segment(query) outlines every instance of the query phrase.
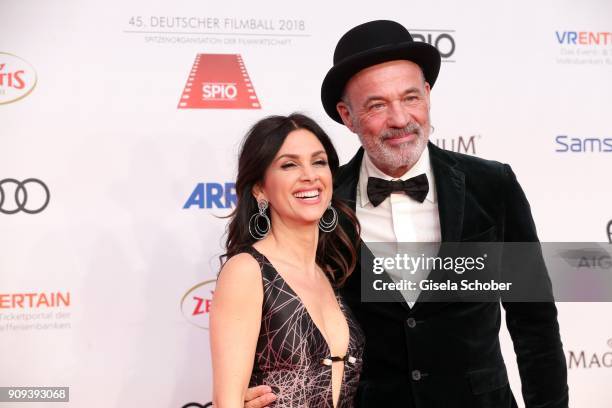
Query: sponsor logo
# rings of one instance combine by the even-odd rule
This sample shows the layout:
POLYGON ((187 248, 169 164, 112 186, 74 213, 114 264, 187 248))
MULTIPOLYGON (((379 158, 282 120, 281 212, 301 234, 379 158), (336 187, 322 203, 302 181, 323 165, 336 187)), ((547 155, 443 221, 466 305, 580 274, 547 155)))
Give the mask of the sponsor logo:
POLYGON ((425 42, 437 48, 440 53, 443 62, 454 62, 456 61, 452 58, 456 51, 455 30, 423 29, 409 29, 410 33, 415 41, 425 42))
POLYGON ((203 405, 195 402, 191 402, 182 406, 181 408, 208 408, 213 406, 213 404, 212 402, 208 402, 204 404, 203 405))
POLYGON ((32 293, 16 293, 6 294, 0 293, 0 309, 34 309, 45 308, 70 307, 70 292, 34 292, 32 293))
POLYGON ((258 98, 241 56, 237 54, 198 54, 189 75, 178 105, 178 109, 261 109, 258 98))
MULTIPOLYGON (((596 352, 582 350, 578 351, 569 351, 568 354, 567 364, 569 369, 583 369, 606 368, 612 368, 612 350, 596 352)), ((612 349, 612 338, 607 340, 607 345, 609 349, 612 349)))
POLYGON ((470 136, 459 136, 455 138, 438 138, 430 140, 438 147, 455 152, 473 155, 477 155, 476 143, 481 137, 481 135, 474 135, 470 136))
POLYGON ((29 63, 17 56, 9 53, 0 52, 0 105, 15 102, 26 97, 32 92, 36 85, 37 81, 37 75, 35 70, 29 63))
POLYGON ((574 137, 570 137, 566 135, 559 135, 555 137, 556 148, 554 152, 563 153, 608 153, 612 152, 612 137, 601 138, 597 137, 590 137, 584 138, 574 137))
POLYGON ((604 66, 602 65, 612 65, 612 32, 586 31, 567 31, 557 30, 554 34, 554 40, 560 49, 556 59, 557 64, 592 65, 604 66))
POLYGON ((612 32, 576 31, 555 31, 556 38, 559 44, 572 45, 612 45, 612 32))
POLYGON ((608 237, 609 243, 612 244, 612 221, 611 219, 608 223, 606 228, 608 237))
POLYGON ((223 184, 217 183, 198 183, 183 206, 183 209, 189 209, 194 206, 195 206, 201 209, 209 209, 213 208, 226 209, 231 208, 237 203, 237 197, 234 182, 227 182, 223 184))
POLYGON ((180 303, 181 312, 187 321, 197 327, 203 329, 209 329, 209 316, 216 280, 213 279, 202 282, 189 289, 182 297, 180 303))
POLYGON ((49 189, 43 181, 32 177, 22 181, 10 178, 0 180, 0 213, 12 215, 21 212, 32 214, 36 214, 41 212, 48 206, 50 199, 50 193, 49 189))

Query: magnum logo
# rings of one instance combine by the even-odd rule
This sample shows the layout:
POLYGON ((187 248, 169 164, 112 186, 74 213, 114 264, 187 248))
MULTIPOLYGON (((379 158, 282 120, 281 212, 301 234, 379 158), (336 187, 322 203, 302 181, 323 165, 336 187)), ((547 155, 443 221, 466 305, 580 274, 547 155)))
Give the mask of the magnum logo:
POLYGON ((178 109, 260 109, 261 107, 253 86, 241 56, 237 54, 198 54, 189 75, 178 105, 178 109))

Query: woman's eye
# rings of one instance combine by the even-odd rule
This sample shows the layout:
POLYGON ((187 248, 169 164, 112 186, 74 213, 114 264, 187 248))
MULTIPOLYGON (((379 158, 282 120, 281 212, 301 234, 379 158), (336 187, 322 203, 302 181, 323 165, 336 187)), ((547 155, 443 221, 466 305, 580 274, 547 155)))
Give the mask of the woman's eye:
POLYGON ((296 165, 292 162, 288 162, 281 165, 282 170, 283 169, 285 169, 290 168, 295 166, 296 165))
POLYGON ((326 160, 321 159, 316 161, 313 163, 316 165, 322 166, 326 166, 328 164, 326 160))

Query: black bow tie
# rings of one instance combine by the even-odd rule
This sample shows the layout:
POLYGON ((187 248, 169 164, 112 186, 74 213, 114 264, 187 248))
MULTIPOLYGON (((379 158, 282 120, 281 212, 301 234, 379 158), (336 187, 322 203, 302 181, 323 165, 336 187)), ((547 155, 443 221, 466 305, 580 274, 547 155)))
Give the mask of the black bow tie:
POLYGON ((429 190, 428 180, 426 174, 422 174, 404 181, 400 180, 395 181, 391 181, 373 177, 368 177, 367 190, 368 198, 375 208, 381 203, 393 192, 403 192, 410 197, 421 203, 425 200, 429 190))

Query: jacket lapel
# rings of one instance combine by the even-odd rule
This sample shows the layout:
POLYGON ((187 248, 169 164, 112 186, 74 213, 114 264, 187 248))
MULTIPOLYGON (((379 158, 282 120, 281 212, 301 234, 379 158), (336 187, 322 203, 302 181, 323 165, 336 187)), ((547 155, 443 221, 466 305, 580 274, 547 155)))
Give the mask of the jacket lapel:
POLYGON ((463 227, 464 210, 465 200, 465 177, 464 173, 455 168, 456 162, 443 150, 429 142, 430 157, 434 174, 441 230, 441 238, 442 242, 458 242, 461 238, 463 227))

